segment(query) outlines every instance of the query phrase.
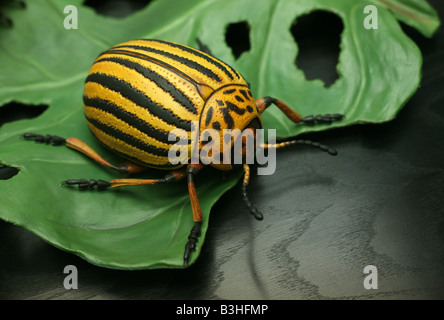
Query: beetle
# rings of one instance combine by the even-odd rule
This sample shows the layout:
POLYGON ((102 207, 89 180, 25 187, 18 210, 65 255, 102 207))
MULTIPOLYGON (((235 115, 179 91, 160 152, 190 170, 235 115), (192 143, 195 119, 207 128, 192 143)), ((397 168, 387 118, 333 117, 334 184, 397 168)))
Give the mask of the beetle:
MULTIPOLYGON (((303 117, 280 100, 269 96, 255 100, 245 79, 238 71, 222 61, 212 56, 207 47, 197 40, 200 50, 171 41, 143 39, 129 41, 116 45, 99 55, 92 65, 85 82, 83 98, 85 115, 90 131, 104 146, 129 161, 119 165, 111 164, 90 147, 75 137, 63 138, 57 136, 26 133, 23 138, 40 143, 66 146, 82 153, 106 167, 125 173, 134 174, 150 168, 170 171, 161 179, 115 179, 110 181, 78 179, 66 180, 61 184, 80 188, 104 190, 110 188, 133 185, 149 185, 174 182, 186 178, 194 224, 184 249, 184 263, 187 264, 201 233, 202 214, 194 182, 195 175, 207 165, 190 161, 192 150, 191 140, 193 120, 199 124, 198 133, 208 129, 214 130, 220 135, 221 153, 233 148, 234 142, 223 145, 223 131, 229 129, 252 130, 253 134, 262 127, 261 114, 272 104, 276 106, 293 122, 306 124, 327 123, 342 119, 342 114, 331 114, 303 117), (174 129, 181 129, 187 134, 188 154, 186 163, 173 163, 168 156, 170 148, 177 142, 177 138, 172 140, 170 134, 174 129)), ((247 208, 256 219, 261 220, 264 216, 248 199, 247 192, 250 176, 250 166, 242 162, 244 173, 241 196, 247 208)), ((336 151, 324 145, 307 140, 291 140, 273 144, 262 143, 261 148, 281 148, 296 144, 303 144, 316 147, 335 156, 336 151)), ((223 171, 234 169, 233 163, 214 163, 210 166, 223 171)), ((201 151, 205 142, 199 142, 194 146, 201 151)), ((242 148, 243 160, 246 155, 246 148, 242 148)))

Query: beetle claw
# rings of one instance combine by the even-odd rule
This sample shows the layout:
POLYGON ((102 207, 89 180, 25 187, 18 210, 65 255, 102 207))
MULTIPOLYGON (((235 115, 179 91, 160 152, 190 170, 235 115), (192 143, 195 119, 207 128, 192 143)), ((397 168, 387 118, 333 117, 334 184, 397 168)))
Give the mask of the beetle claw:
POLYGON ((325 114, 323 115, 315 115, 317 116, 312 115, 304 117, 301 121, 309 125, 313 125, 316 123, 320 123, 329 124, 333 122, 333 121, 337 121, 342 120, 344 116, 341 114, 325 114))
POLYGON ((89 180, 83 179, 70 179, 62 182, 62 186, 68 185, 69 186, 73 186, 77 185, 80 190, 91 190, 95 188, 93 187, 97 187, 97 190, 101 191, 106 189, 112 185, 108 182, 103 180, 96 180, 92 179, 88 181, 89 180))
POLYGON ((187 266, 188 264, 191 253, 195 251, 197 242, 201 234, 201 222, 195 222, 195 223, 188 237, 188 240, 185 246, 184 259, 184 265, 187 266))
POLYGON ((55 146, 57 146, 65 144, 66 139, 63 138, 58 136, 52 135, 48 135, 44 136, 39 134, 27 133, 26 133, 22 136, 27 140, 32 140, 36 142, 37 143, 51 144, 55 146))

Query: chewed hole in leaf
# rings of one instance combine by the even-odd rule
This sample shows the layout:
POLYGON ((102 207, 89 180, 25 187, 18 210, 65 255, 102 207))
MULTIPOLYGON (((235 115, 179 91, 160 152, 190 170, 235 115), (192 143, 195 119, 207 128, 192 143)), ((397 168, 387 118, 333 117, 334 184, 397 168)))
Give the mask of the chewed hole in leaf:
POLYGON ((0 165, 0 180, 6 180, 11 178, 18 174, 19 170, 17 168, 4 165, 0 165))
POLYGON ((295 61, 296 66, 303 71, 307 80, 319 79, 323 81, 325 87, 331 86, 339 77, 337 71, 337 67, 340 51, 341 36, 344 26, 340 17, 333 13, 322 10, 317 10, 308 14, 298 17, 291 26, 290 30, 299 48, 299 51, 295 61))
POLYGON ((225 39, 227 44, 232 50, 235 59, 238 59, 244 52, 249 51, 251 47, 250 40, 250 25, 245 21, 241 21, 243 22, 233 23, 228 25, 226 29, 225 39))
POLYGON ((15 121, 23 119, 29 119, 34 118, 42 114, 48 107, 47 105, 27 105, 15 102, 12 102, 0 107, 0 127, 6 123, 15 121))
POLYGON ((128 0, 124 1, 118 0, 86 0, 83 4, 92 8, 99 14, 116 18, 123 18, 132 14, 139 10, 141 10, 147 6, 152 0, 128 0))

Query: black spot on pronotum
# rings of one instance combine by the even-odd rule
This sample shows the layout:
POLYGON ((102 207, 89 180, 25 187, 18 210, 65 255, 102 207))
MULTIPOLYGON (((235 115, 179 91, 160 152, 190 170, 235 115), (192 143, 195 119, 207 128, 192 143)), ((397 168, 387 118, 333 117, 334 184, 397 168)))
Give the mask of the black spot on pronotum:
POLYGON ((211 107, 209 107, 208 113, 207 113, 205 121, 205 125, 208 126, 210 124, 213 114, 213 108, 211 107))
POLYGON ((18 120, 35 118, 43 113, 48 107, 47 105, 28 105, 16 102, 12 102, 7 104, 0 107, 0 127, 6 123, 11 122, 18 120))
POLYGON ((231 110, 240 115, 243 115, 245 112, 245 110, 240 108, 236 105, 227 101, 226 104, 229 110, 231 110))
POLYGON ((124 1, 118 0, 86 0, 83 4, 92 8, 99 14, 116 18, 123 18, 132 14, 137 11, 141 10, 154 1, 152 0, 128 0, 124 1))
POLYGON ((241 96, 235 95, 236 100, 239 102, 244 102, 245 100, 240 97, 241 96))
POLYGON ((19 171, 20 170, 14 167, 4 165, 0 165, 0 180, 6 180, 11 178, 18 174, 19 171))
POLYGON ((217 130, 221 130, 221 126, 219 122, 217 121, 215 121, 212 123, 213 129, 217 130))
POLYGON ((250 42, 250 38, 249 34, 250 32, 250 28, 249 24, 245 21, 241 21, 241 22, 229 24, 227 27, 225 37, 227 45, 231 48, 234 56, 237 60, 243 52, 249 51, 251 47, 250 42))
POLYGON ((244 90, 239 90, 242 95, 243 95, 245 99, 249 100, 250 98, 248 96, 246 91, 244 90))
POLYGON ((344 28, 341 18, 335 14, 324 10, 317 10, 308 14, 297 17, 290 29, 293 36, 299 47, 299 51, 295 61, 296 66, 304 72, 307 80, 319 79, 323 81, 325 87, 329 87, 337 80, 339 76, 336 69, 338 63, 340 51, 341 34, 344 28))
POLYGON ((235 89, 231 89, 223 91, 223 94, 228 95, 233 93, 237 90, 235 89))
POLYGON ((234 123, 233 119, 230 114, 228 110, 228 108, 222 108, 218 109, 222 112, 224 119, 225 123, 227 124, 227 128, 229 129, 233 129, 234 125, 234 123))

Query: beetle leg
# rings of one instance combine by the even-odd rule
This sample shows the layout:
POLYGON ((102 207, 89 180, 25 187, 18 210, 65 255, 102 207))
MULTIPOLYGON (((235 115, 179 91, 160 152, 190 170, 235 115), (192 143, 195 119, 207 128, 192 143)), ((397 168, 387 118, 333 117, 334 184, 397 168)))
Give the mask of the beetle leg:
POLYGON ((263 113, 264 110, 272 104, 276 105, 289 119, 296 123, 301 122, 309 125, 313 125, 316 123, 320 123, 329 124, 335 121, 343 119, 343 115, 339 114, 330 114, 318 115, 314 116, 312 115, 303 117, 280 100, 270 97, 265 97, 260 99, 256 100, 256 104, 260 113, 263 113))
POLYGON ((95 161, 106 167, 111 168, 118 171, 122 173, 136 173, 141 172, 147 169, 147 168, 131 162, 126 162, 122 164, 117 166, 110 163, 104 159, 95 151, 89 146, 85 143, 77 138, 71 137, 65 139, 61 137, 57 136, 49 135, 44 136, 38 134, 26 133, 22 136, 28 140, 33 140, 37 143, 51 144, 56 146, 61 145, 65 145, 70 148, 80 152, 84 154, 95 161))
POLYGON ((129 186, 152 185, 161 183, 165 183, 174 182, 180 180, 186 176, 186 172, 185 169, 179 169, 181 170, 172 171, 166 175, 162 178, 156 179, 135 179, 131 178, 125 179, 114 179, 110 181, 98 180, 90 179, 92 180, 82 179, 70 179, 62 182, 62 185, 75 186, 77 185, 81 190, 92 189, 96 188, 101 191, 109 188, 113 188, 125 186, 129 186))
POLYGON ((305 145, 317 148, 330 154, 331 155, 337 155, 337 151, 334 149, 320 143, 309 140, 301 140, 297 139, 299 140, 293 140, 272 144, 264 143, 259 146, 265 149, 271 148, 275 148, 277 149, 287 147, 292 145, 299 144, 305 145))
POLYGON ((187 266, 191 252, 196 250, 196 244, 201 233, 202 213, 199 201, 197 195, 194 182, 194 176, 205 166, 201 164, 189 164, 186 169, 188 190, 190 198, 193 216, 194 225, 191 231, 187 242, 185 246, 184 259, 184 264, 187 266))
POLYGON ((247 188, 249 183, 250 175, 250 168, 247 163, 243 165, 244 171, 244 177, 242 185, 242 190, 241 192, 242 198, 251 214, 258 220, 262 220, 263 219, 263 215, 250 201, 247 195, 247 188))

